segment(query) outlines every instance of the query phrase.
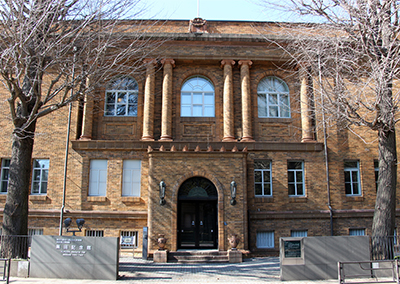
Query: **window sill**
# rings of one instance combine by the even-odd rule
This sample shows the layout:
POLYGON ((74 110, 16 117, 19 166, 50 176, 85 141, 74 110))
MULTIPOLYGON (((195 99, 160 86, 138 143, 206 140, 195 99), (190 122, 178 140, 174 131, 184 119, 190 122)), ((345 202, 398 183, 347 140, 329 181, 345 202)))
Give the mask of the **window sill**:
POLYGON ((255 203, 273 203, 274 201, 274 200, 273 196, 255 196, 255 203))
POLYGON ((364 201, 364 197, 362 196, 358 196, 346 195, 346 201, 349 202, 362 202, 364 201))
POLYGON ((183 122, 215 122, 216 120, 216 118, 214 117, 204 117, 198 116, 200 117, 180 117, 180 121, 183 122))
POLYGON ((144 203, 144 200, 140 197, 124 196, 120 198, 123 203, 144 203))
POLYGON ((289 203, 307 203, 307 197, 305 196, 289 196, 289 203))
POLYGON ((47 199, 47 195, 29 195, 29 200, 34 201, 46 201, 47 199))
POLYGON ((129 122, 136 121, 137 120, 137 116, 103 116, 103 122, 121 122, 121 121, 125 122, 129 122))
POLYGON ((87 199, 87 201, 92 202, 103 202, 107 201, 107 197, 105 196, 88 196, 87 199))
POLYGON ((292 122, 292 119, 290 118, 273 118, 259 117, 259 122, 264 123, 284 123, 288 124, 292 122))

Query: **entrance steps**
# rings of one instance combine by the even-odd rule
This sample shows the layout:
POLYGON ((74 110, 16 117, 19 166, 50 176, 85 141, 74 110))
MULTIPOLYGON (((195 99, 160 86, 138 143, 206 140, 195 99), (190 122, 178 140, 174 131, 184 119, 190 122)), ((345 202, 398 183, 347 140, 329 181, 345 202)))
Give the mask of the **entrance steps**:
POLYGON ((228 255, 227 251, 207 250, 188 250, 182 251, 181 250, 174 252, 168 252, 168 262, 189 263, 211 263, 211 262, 215 263, 217 262, 221 263, 225 263, 229 262, 228 255))

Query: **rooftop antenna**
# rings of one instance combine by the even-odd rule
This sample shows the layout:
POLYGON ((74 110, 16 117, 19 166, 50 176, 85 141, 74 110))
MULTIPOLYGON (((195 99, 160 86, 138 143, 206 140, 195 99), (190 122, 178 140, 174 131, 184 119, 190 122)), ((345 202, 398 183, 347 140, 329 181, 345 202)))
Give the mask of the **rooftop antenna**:
POLYGON ((201 17, 199 16, 200 10, 199 11, 200 4, 200 0, 197 0, 197 18, 201 17))

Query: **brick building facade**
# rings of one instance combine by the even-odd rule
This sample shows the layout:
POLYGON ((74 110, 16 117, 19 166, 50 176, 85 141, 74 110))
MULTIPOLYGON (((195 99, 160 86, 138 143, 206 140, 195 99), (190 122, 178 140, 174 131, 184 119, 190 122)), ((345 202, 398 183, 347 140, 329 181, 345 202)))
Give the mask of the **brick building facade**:
MULTIPOLYGON (((323 134, 313 130, 320 117, 310 111, 313 99, 307 85, 313 82, 304 77, 298 68, 289 66, 279 49, 266 41, 259 31, 272 35, 279 30, 279 26, 269 23, 207 21, 196 19, 192 21, 173 21, 152 24, 151 36, 168 39, 143 63, 147 71, 137 76, 119 75, 105 87, 86 97, 84 103, 73 105, 66 189, 65 217, 84 218, 86 222, 82 235, 121 236, 128 242, 124 246, 141 248, 143 227, 148 226, 150 252, 157 248, 157 235, 164 234, 167 239, 167 248, 172 251, 185 248, 228 250, 228 236, 235 233, 241 238, 239 249, 262 255, 278 254, 279 237, 366 234, 370 233, 376 193, 375 175, 377 155, 377 144, 366 144, 359 138, 336 127, 328 128, 327 155, 325 155, 323 134), (330 191, 327 190, 325 158, 328 158, 330 191), (165 184, 165 196, 161 202, 160 185, 165 184), (124 237, 133 237, 133 244, 124 237)), ((33 156, 33 172, 40 173, 41 179, 32 178, 32 192, 29 203, 29 227, 32 233, 58 234, 63 193, 65 140, 67 129, 68 109, 61 109, 51 116, 42 118, 38 123, 33 156)), ((0 156, 2 163, 0 206, 5 203, 7 162, 11 154, 11 132, 6 101, 1 98, 1 118, 0 156)))

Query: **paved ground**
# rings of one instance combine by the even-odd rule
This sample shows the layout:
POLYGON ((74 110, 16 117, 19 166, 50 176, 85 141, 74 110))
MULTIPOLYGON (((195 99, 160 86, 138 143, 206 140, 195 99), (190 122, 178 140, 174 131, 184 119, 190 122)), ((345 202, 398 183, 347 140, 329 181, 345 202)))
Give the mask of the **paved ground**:
POLYGON ((185 264, 169 263, 163 264, 146 261, 140 259, 124 258, 120 258, 120 279, 116 281, 71 280, 58 279, 20 278, 10 277, 10 283, 69 284, 78 284, 94 283, 105 284, 117 284, 142 283, 146 284, 165 283, 244 283, 258 284, 265 283, 283 283, 287 284, 296 283, 302 284, 313 283, 337 283, 337 280, 309 281, 289 281, 281 282, 279 279, 279 258, 273 257, 267 258, 258 258, 246 259, 243 263, 233 264, 185 264))

